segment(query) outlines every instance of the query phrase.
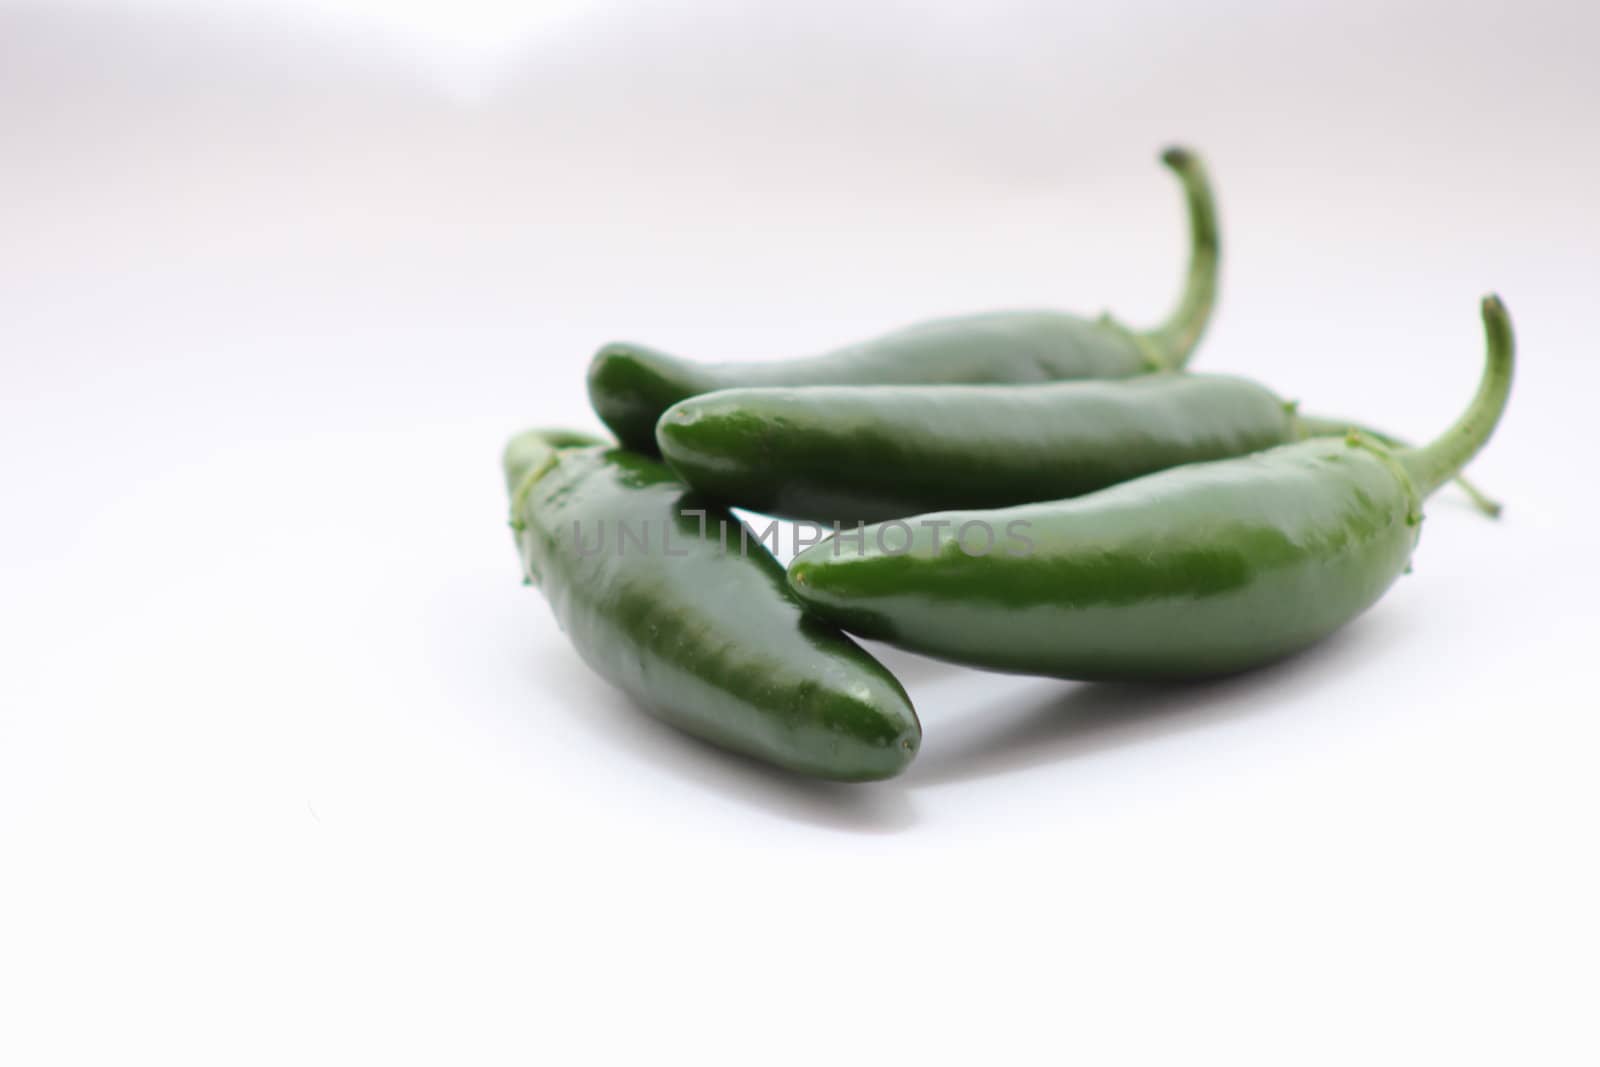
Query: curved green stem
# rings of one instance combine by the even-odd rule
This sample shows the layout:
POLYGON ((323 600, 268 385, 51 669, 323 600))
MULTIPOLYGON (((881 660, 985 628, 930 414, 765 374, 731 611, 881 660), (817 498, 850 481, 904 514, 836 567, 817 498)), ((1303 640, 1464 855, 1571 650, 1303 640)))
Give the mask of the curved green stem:
POLYGON ((520 433, 508 443, 503 454, 503 467, 508 490, 513 494, 513 518, 527 489, 542 471, 553 463, 557 452, 564 449, 608 444, 605 440, 580 432, 556 429, 536 430, 520 433))
POLYGON ((1490 294, 1481 301, 1487 346, 1486 365, 1476 394, 1466 410, 1451 427, 1428 445, 1399 452, 1398 458, 1424 498, 1446 481, 1454 478, 1470 459, 1482 449, 1494 432, 1507 403, 1514 372, 1514 338, 1509 315, 1498 297, 1490 294))
MULTIPOLYGON (((510 526, 519 540, 526 527, 522 512, 527 496, 542 475, 555 466, 560 452, 569 449, 610 444, 604 440, 581 432, 557 429, 536 430, 520 433, 508 443, 503 453, 503 466, 511 501, 510 526)), ((523 570, 524 584, 535 584, 541 579, 530 558, 525 557, 523 570)))
MULTIPOLYGON (((1352 430, 1396 451, 1413 449, 1413 445, 1402 439, 1364 424, 1350 420, 1301 415, 1296 413, 1294 417, 1302 437, 1332 437, 1343 436, 1352 430)), ((1503 510, 1502 504, 1485 493, 1467 478, 1458 475, 1454 480, 1456 485, 1469 497, 1476 508, 1491 518, 1498 518, 1503 510)))
POLYGON ((1197 154, 1183 147, 1170 147, 1162 153, 1161 161, 1177 175, 1183 186, 1189 215, 1191 252, 1184 288, 1178 304, 1164 324, 1141 335, 1157 349, 1167 369, 1176 371, 1186 365, 1206 328, 1216 301, 1221 245, 1215 201, 1205 169, 1197 154))

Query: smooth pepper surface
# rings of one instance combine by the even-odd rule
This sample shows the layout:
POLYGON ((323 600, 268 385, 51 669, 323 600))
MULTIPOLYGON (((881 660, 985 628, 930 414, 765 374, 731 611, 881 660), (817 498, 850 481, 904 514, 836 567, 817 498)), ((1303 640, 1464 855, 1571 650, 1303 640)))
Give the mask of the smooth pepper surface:
POLYGON ((730 504, 773 515, 850 525, 939 510, 994 507, 1075 497, 1169 467, 1258 451, 1303 437, 1293 409, 1269 390, 1244 378, 1161 373, 1122 381, 1081 381, 1022 386, 883 386, 729 390, 690 398, 672 407, 659 422, 657 434, 662 456, 689 485, 730 504))
POLYGON ((859 634, 931 655, 993 669, 1087 679, 1175 679, 1227 673, 1269 662, 1311 645, 1365 610, 1407 569, 1420 531, 1422 501, 1486 444, 1508 400, 1514 347, 1509 319, 1497 298, 1483 303, 1489 360, 1476 398, 1453 427, 1427 447, 1398 450, 1355 431, 1341 439, 1314 439, 1247 456, 1171 469, 1072 500, 994 510, 948 512, 868 527, 858 536, 836 536, 796 556, 789 569, 790 585, 816 615, 859 634))
POLYGON ((694 496, 659 462, 573 434, 533 431, 516 437, 505 450, 505 474, 513 498, 512 524, 528 580, 541 588, 561 626, 584 661, 655 715, 707 741, 804 774, 841 781, 888 778, 906 768, 920 746, 921 728, 905 691, 887 669, 831 625, 806 614, 786 587, 783 569, 755 538, 743 539, 736 518, 694 496))
POLYGON ((600 349, 587 372, 592 408, 625 446, 651 455, 656 451, 655 426, 669 406, 692 395, 745 386, 1018 383, 1095 378, 1123 378, 1183 366, 1201 337, 1215 301, 1220 244, 1214 200, 1204 168, 1192 150, 1171 147, 1161 157, 1182 181, 1190 216, 1190 262, 1182 297, 1165 323, 1150 331, 1136 332, 1105 315, 1093 320, 1054 310, 995 311, 929 321, 821 355, 767 362, 694 363, 638 344, 617 341, 600 349))

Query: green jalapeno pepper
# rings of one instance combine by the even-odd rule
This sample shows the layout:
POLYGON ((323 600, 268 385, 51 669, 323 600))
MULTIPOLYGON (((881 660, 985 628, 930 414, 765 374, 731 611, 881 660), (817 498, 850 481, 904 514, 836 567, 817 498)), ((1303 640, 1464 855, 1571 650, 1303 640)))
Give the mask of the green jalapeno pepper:
POLYGON ((657 716, 704 740, 809 775, 843 781, 889 778, 906 767, 920 745, 920 726, 904 689, 882 665, 834 627, 806 615, 785 586, 783 568, 729 514, 699 501, 661 464, 575 433, 532 431, 511 441, 503 463, 512 499, 512 524, 528 578, 541 586, 560 624, 586 663, 657 716))
POLYGON ((639 345, 615 342, 599 350, 589 369, 588 386, 593 409, 627 448, 654 454, 656 421, 669 406, 690 396, 741 386, 843 385, 938 383, 1021 383, 1091 378, 1112 379, 1183 367, 1201 337, 1215 301, 1220 244, 1213 196, 1200 159, 1187 149, 1169 148, 1161 158, 1183 183, 1190 217, 1191 254, 1186 283, 1178 306, 1161 327, 1138 333, 1103 315, 1097 321, 1049 310, 1001 311, 936 320, 915 325, 877 339, 816 356, 764 363, 691 363, 639 345))
MULTIPOLYGON (((997 507, 1074 497, 1182 464, 1233 457, 1349 428, 1343 421, 1306 417, 1260 384, 1236 377, 1164 374, 1110 382, 1086 381, 1017 386, 837 386, 734 389, 690 398, 669 408, 656 427, 662 457, 689 485, 721 501, 767 514, 848 525, 941 510, 997 507)), ((1469 487, 1480 507, 1494 513, 1499 507, 1469 487)))
POLYGON ((1505 408, 1513 373, 1513 338, 1508 315, 1497 298, 1487 297, 1482 308, 1487 337, 1487 365, 1476 396, 1462 418, 1425 448, 1394 448, 1353 430, 1344 439, 1318 438, 1236 458, 1170 469, 1072 500, 996 510, 948 512, 838 535, 799 554, 788 569, 791 587, 817 616, 860 634, 930 655, 998 670, 1086 679, 1170 679, 1227 673, 1270 662, 1313 644, 1365 610, 1407 569, 1420 529, 1422 502, 1485 445, 1505 408))

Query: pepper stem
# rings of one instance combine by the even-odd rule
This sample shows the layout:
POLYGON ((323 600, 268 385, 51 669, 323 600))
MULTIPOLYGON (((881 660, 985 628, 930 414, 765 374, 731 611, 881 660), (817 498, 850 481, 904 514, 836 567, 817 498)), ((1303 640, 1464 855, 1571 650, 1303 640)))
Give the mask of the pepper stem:
POLYGON ((531 480, 529 476, 551 464, 558 450, 605 444, 603 440, 581 432, 554 429, 550 430, 528 430, 514 437, 507 445, 503 455, 503 468, 508 490, 516 497, 531 480))
POLYGON ((1167 370, 1178 370, 1186 365, 1206 328, 1216 301, 1221 244, 1215 200, 1203 163, 1192 150, 1177 146, 1166 148, 1160 160, 1177 175, 1183 187, 1189 215, 1191 253, 1184 288, 1178 304, 1166 321, 1142 335, 1157 351, 1167 370))
POLYGON ((1498 297, 1491 294, 1482 300, 1482 312, 1487 344, 1486 365, 1476 394, 1466 410, 1451 427, 1429 444, 1397 453, 1399 460, 1414 482, 1421 496, 1425 498, 1446 481, 1456 477, 1465 464, 1483 448, 1493 433, 1507 404, 1514 371, 1514 337, 1508 312, 1498 297))
MULTIPOLYGON (((1303 437, 1332 437, 1343 436, 1352 430, 1396 451, 1413 449, 1413 445, 1403 439, 1355 421, 1297 414, 1294 417, 1303 437)), ((1503 510, 1503 505, 1487 494, 1465 477, 1457 476, 1454 480, 1457 487, 1469 497, 1475 507, 1490 518, 1499 518, 1503 510)))

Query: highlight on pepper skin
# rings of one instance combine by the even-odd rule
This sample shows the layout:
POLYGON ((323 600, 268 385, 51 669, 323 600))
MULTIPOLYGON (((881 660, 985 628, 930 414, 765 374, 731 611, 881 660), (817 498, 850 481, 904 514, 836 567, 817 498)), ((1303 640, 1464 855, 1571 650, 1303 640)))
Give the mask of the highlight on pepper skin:
POLYGON ((1424 447, 1395 448, 1354 431, 1341 438, 1315 438, 1234 459, 1176 467, 1072 500, 940 515, 945 525, 1025 521, 1039 548, 1026 557, 965 554, 948 544, 936 551, 924 527, 911 553, 874 553, 875 528, 867 527, 867 552, 837 554, 827 542, 801 552, 789 566, 790 587, 813 614, 858 634, 932 656, 987 669, 1089 680, 1177 680, 1225 674, 1269 663, 1314 644, 1370 607, 1406 571, 1419 536, 1423 501, 1458 472, 1489 441, 1509 399, 1515 354, 1510 319, 1498 297, 1482 302, 1487 354, 1478 392, 1456 423, 1424 447))
POLYGON ((1182 186, 1189 219, 1189 262, 1177 302, 1158 326, 1135 331, 1109 315, 1088 318, 1051 310, 992 311, 931 320, 819 355, 769 362, 696 362, 628 341, 605 344, 587 366, 589 402, 619 444, 568 431, 531 431, 515 438, 503 457, 514 532, 525 578, 538 586, 580 657, 648 712, 710 743, 806 776, 865 782, 903 773, 920 747, 921 725, 903 685, 849 635, 982 669, 1093 681, 1183 681, 1264 666, 1310 646, 1369 609, 1410 566, 1426 498, 1453 479, 1485 515, 1501 507, 1461 475, 1492 435, 1509 397, 1515 349, 1509 317, 1495 296, 1481 303, 1488 356, 1477 394, 1453 426, 1421 447, 1356 419, 1303 413, 1300 403, 1248 378, 1186 372, 1216 307, 1222 242, 1209 177, 1194 151, 1173 147, 1161 155, 1182 186))
POLYGON ((1185 368, 1208 326, 1217 298, 1221 243, 1215 200, 1206 170, 1192 149, 1168 148, 1160 158, 1180 182, 1189 216, 1190 256, 1180 295, 1166 319, 1150 330, 1134 330, 1107 314, 1089 318, 1053 310, 991 311, 924 321, 867 341, 817 355, 769 362, 692 363, 639 344, 612 341, 595 354, 588 372, 589 397, 594 410, 624 446, 644 454, 656 454, 655 427, 662 414, 675 403, 691 396, 737 387, 829 385, 992 384, 1094 379, 1122 379, 1185 368))

